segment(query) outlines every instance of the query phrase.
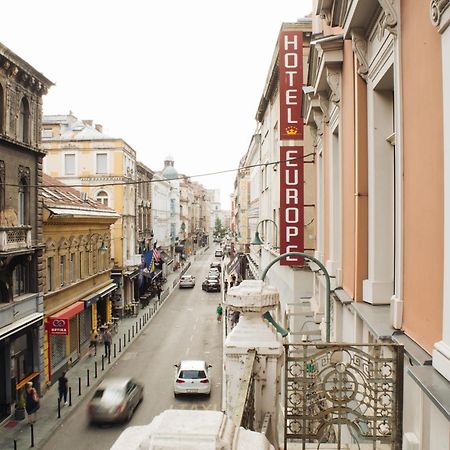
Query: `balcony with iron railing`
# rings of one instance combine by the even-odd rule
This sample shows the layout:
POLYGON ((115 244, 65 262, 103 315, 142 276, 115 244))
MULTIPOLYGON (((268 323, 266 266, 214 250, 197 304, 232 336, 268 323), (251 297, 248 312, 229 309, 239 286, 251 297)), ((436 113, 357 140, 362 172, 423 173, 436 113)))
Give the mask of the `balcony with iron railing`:
POLYGON ((0 226, 0 252, 6 252, 18 250, 26 248, 31 248, 32 244, 31 239, 31 232, 32 226, 11 226, 7 227, 3 226, 0 226))

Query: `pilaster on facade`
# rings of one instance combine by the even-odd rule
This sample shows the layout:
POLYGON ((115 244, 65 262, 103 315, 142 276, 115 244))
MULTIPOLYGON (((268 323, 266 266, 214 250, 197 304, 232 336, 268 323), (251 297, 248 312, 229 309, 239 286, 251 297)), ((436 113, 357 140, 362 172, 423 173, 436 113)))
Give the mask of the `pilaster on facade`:
POLYGON ((449 180, 450 170, 450 158, 449 154, 450 144, 450 71, 450 0, 434 0, 430 2, 430 16, 432 23, 437 29, 441 36, 442 73, 443 91, 443 115, 444 125, 443 129, 444 153, 444 253, 443 276, 444 284, 443 289, 442 330, 442 339, 434 345, 433 354, 433 367, 450 382, 450 379, 450 265, 450 184, 449 180))

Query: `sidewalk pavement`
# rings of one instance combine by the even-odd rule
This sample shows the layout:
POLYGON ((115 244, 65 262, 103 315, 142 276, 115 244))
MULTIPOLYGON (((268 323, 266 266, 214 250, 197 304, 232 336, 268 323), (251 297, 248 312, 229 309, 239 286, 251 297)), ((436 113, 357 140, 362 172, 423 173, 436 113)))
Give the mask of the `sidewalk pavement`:
MULTIPOLYGON (((28 424, 27 420, 17 421, 11 418, 3 424, 0 430, 0 450, 15 449, 22 450, 30 448, 34 439, 34 448, 42 448, 46 442, 60 425, 64 422, 84 399, 93 392, 94 387, 98 385, 113 365, 124 353, 130 343, 134 341, 150 322, 163 304, 176 287, 180 276, 180 271, 170 273, 167 277, 166 288, 162 293, 161 300, 152 299, 147 307, 140 309, 137 317, 126 318, 120 319, 118 333, 113 336, 110 362, 104 359, 104 370, 102 370, 102 355, 104 351, 103 344, 98 344, 96 357, 85 355, 67 372, 67 376, 71 390, 71 406, 64 406, 61 401, 60 416, 58 419, 58 383, 54 383, 40 400, 40 408, 37 413, 37 420, 33 427, 28 424), (97 377, 95 377, 95 362, 97 362, 97 377), (89 385, 88 382, 88 369, 89 371, 89 385), (81 396, 79 391, 81 383, 81 396)), ((204 253, 207 248, 190 258, 191 263, 204 253)))

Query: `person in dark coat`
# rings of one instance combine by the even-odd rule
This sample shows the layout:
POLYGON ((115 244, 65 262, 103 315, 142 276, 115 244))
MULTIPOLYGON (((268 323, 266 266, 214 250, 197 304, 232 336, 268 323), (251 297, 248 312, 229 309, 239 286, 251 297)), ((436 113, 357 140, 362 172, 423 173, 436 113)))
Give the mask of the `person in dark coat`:
POLYGON ((64 371, 63 371, 58 379, 58 388, 59 398, 58 396, 60 403, 63 399, 64 401, 64 405, 67 406, 68 404, 67 400, 68 384, 68 380, 66 376, 66 372, 64 371))
POLYGON ((26 383, 25 388, 25 407, 28 417, 28 423, 33 424, 36 420, 36 413, 39 408, 39 397, 36 390, 33 386, 33 384, 31 381, 26 383))
POLYGON ((110 357, 111 351, 112 336, 109 330, 105 330, 103 334, 103 338, 105 353, 105 357, 108 358, 110 357))

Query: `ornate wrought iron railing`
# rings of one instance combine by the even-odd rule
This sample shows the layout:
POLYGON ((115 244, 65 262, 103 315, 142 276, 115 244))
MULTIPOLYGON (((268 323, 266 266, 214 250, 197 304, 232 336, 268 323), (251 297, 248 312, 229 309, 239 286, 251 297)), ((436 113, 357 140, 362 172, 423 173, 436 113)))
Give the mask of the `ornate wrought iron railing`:
POLYGON ((402 442, 403 365, 403 347, 395 344, 352 345, 338 344, 311 344, 285 344, 285 417, 284 446, 287 450, 289 442, 302 443, 302 449, 310 448, 307 444, 314 443, 314 449, 320 449, 321 444, 333 443, 338 450, 355 441, 375 449, 381 446, 395 450, 401 450, 402 442))
POLYGON ((233 421, 235 425, 243 427, 250 430, 254 430, 255 407, 254 390, 254 366, 256 358, 256 350, 249 350, 247 356, 244 366, 237 397, 237 403, 235 411, 233 415, 233 421))
POLYGON ((20 248, 24 248, 31 247, 31 226, 18 226, 16 227, 0 227, 0 251, 7 251, 14 250, 20 248))

